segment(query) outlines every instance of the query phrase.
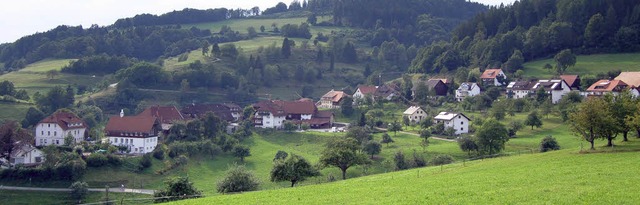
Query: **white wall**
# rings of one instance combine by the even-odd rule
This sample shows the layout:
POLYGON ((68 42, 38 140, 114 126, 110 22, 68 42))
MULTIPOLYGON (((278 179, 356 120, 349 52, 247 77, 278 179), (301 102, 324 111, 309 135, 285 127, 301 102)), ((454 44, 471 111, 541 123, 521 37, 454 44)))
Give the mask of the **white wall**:
POLYGON ((158 136, 142 138, 130 137, 122 137, 108 136, 108 139, 111 144, 117 146, 126 146, 130 148, 130 153, 148 153, 153 151, 157 145, 158 143, 158 136))
MULTIPOLYGON (((256 125, 256 127, 265 128, 281 128, 283 127, 283 123, 285 119, 285 116, 273 116, 272 112, 267 115, 261 116, 256 113, 255 117, 263 117, 261 118, 262 122, 262 125, 256 125)), ((260 120, 260 118, 254 118, 254 123, 256 120, 260 120)))
POLYGON ((467 118, 460 116, 462 115, 458 115, 453 118, 453 119, 448 121, 444 121, 445 128, 453 127, 456 131, 455 134, 457 135, 465 133, 468 133, 469 127, 469 121, 467 118))
POLYGON ((71 128, 64 132, 61 127, 59 127, 57 123, 41 123, 36 126, 35 137, 35 141, 36 146, 57 145, 64 145, 64 138, 70 133, 75 139, 77 143, 82 142, 84 140, 83 136, 86 128, 71 128))

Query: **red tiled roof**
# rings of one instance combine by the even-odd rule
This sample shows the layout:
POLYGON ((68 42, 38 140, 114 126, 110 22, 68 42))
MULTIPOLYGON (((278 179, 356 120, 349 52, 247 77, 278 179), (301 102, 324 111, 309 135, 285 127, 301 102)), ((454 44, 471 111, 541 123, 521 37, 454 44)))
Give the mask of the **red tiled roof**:
POLYGON ((191 117, 196 118, 204 115, 208 112, 213 112, 217 116, 223 120, 228 121, 233 121, 235 120, 232 113, 237 112, 237 113, 241 112, 241 108, 237 105, 228 103, 221 104, 191 104, 184 107, 181 111, 185 117, 191 117))
POLYGON ((67 130, 70 128, 76 129, 81 128, 87 128, 86 123, 76 115, 73 113, 66 111, 58 111, 53 114, 45 118, 38 123, 55 123, 59 125, 63 130, 67 130))
POLYGON ((620 80, 600 80, 595 83, 588 88, 587 91, 592 92, 603 92, 620 91, 628 86, 626 83, 620 80))
POLYGON ((322 99, 329 100, 335 103, 340 102, 345 95, 346 97, 346 94, 342 91, 338 91, 332 90, 322 96, 322 99))
POLYGON ((170 124, 175 121, 184 120, 183 116, 175 106, 151 106, 146 109, 141 113, 137 116, 143 116, 154 117, 158 118, 161 122, 161 123, 170 124))
POLYGON ((155 135, 154 131, 154 127, 158 122, 157 118, 148 116, 126 116, 122 117, 116 116, 112 116, 109 120, 104 130, 110 136, 120 136, 120 133, 124 132, 127 133, 145 133, 155 135))
POLYGON ((483 79, 493 79, 497 77, 497 76, 501 71, 501 69, 488 69, 484 71, 480 78, 483 79))
POLYGON ((561 75, 560 78, 566 82, 569 86, 574 86, 574 84, 578 78, 578 75, 561 75))
POLYGON ((312 101, 283 101, 277 100, 273 102, 283 108, 284 112, 287 114, 311 114, 315 113, 316 109, 317 109, 315 105, 312 101))
POLYGON ((617 80, 621 80, 628 84, 628 85, 632 85, 637 87, 640 86, 640 72, 622 72, 614 79, 617 80))
POLYGON ((376 86, 360 86, 356 89, 359 90, 360 90, 360 92, 364 95, 369 94, 373 94, 376 90, 377 89, 376 86))

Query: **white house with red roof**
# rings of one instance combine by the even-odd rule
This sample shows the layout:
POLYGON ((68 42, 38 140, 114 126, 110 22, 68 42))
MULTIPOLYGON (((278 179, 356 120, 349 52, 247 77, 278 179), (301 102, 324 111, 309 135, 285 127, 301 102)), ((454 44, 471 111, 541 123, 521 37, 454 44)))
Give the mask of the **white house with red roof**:
POLYGON ((73 137, 76 143, 84 141, 85 132, 87 128, 86 123, 75 114, 64 110, 60 110, 40 121, 35 128, 35 142, 36 146, 59 145, 64 145, 64 138, 70 135, 73 137))
POLYGON ((500 82, 500 77, 504 80, 508 79, 507 78, 504 72, 500 69, 486 69, 480 77, 484 85, 489 85, 500 86, 504 85, 500 82))
POLYGON ((332 89, 332 90, 327 93, 321 97, 321 99, 315 104, 319 108, 332 109, 336 109, 340 108, 340 105, 343 99, 348 95, 342 91, 336 91, 332 89))
POLYGON ((377 86, 369 86, 361 85, 363 86, 358 86, 356 90, 352 96, 353 96, 354 102, 361 101, 363 101, 365 97, 365 96, 369 95, 373 96, 375 93, 377 89, 377 86))
POLYGON ((128 147, 130 153, 138 153, 142 154, 151 152, 156 148, 159 139, 158 134, 161 129, 161 124, 157 118, 152 116, 139 115, 137 116, 124 116, 124 112, 121 112, 120 116, 115 116, 110 118, 105 128, 105 135, 109 143, 116 146, 124 146, 128 147))
POLYGON ((329 111, 319 111, 316 106, 311 100, 304 100, 290 101, 275 100, 267 101, 261 101, 252 105, 256 111, 253 117, 253 122, 255 127, 266 128, 274 128, 278 129, 283 128, 285 121, 290 121, 296 124, 309 124, 311 128, 325 128, 330 127, 333 123, 333 114, 329 111))

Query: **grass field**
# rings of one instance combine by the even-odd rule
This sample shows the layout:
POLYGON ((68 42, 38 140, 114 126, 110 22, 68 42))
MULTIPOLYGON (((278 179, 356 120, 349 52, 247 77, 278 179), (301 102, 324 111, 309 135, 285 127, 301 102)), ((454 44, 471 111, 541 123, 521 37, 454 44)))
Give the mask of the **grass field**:
MULTIPOLYGON (((6 205, 22 205, 45 204, 75 204, 76 201, 70 197, 69 193, 63 192, 31 192, 7 190, 0 190, 0 201, 6 205)), ((153 202, 152 200, 131 200, 133 199, 148 198, 152 196, 139 194, 125 193, 112 193, 109 193, 110 200, 115 200, 119 205, 121 201, 125 204, 149 204, 153 202)), ((86 203, 94 203, 103 201, 106 193, 100 192, 89 192, 86 198, 81 202, 86 203)))
POLYGON ((16 103, 0 102, 0 119, 5 120, 9 120, 20 121, 25 117, 26 113, 30 106, 34 106, 28 104, 16 103))
MULTIPOLYGON (((629 53, 625 54, 609 54, 587 55, 577 56, 576 65, 573 67, 569 67, 566 71, 567 74, 577 74, 581 75, 592 74, 616 70, 627 71, 640 71, 640 53, 629 53)), ((529 77, 548 78, 552 77, 556 74, 555 70, 546 70, 542 67, 547 63, 553 66, 555 63, 553 59, 545 59, 547 60, 542 60, 525 63, 524 66, 525 77, 529 77)))
MULTIPOLYGON (((277 19, 235 19, 209 23, 187 24, 183 25, 183 28, 188 28, 195 27, 201 29, 209 29, 215 33, 219 32, 221 28, 225 25, 229 26, 232 30, 237 31, 241 33, 247 33, 247 28, 251 26, 255 28, 259 32, 260 27, 263 26, 265 27, 265 32, 272 31, 271 25, 275 23, 279 27, 280 27, 286 24, 294 24, 298 25, 301 23, 306 22, 306 18, 281 18, 277 19)), ((326 34, 328 34, 332 31, 342 29, 338 27, 328 27, 312 26, 310 31, 312 35, 315 35, 319 32, 326 34)), ((331 19, 331 16, 318 16, 318 22, 326 21, 331 19)))
POLYGON ((46 72, 50 70, 59 70, 70 63, 74 59, 60 59, 58 60, 45 60, 30 64, 26 67, 18 71, 11 72, 0 76, 0 81, 8 80, 14 83, 16 89, 24 89, 31 95, 36 92, 44 93, 49 89, 56 86, 79 85, 92 85, 101 81, 103 79, 98 76, 94 77, 83 75, 61 73, 52 79, 47 78, 46 72))
POLYGON ((640 168, 637 162, 637 150, 640 146, 640 141, 635 139, 617 148, 620 152, 608 153, 579 154, 577 149, 570 149, 552 152, 490 159, 449 165, 441 167, 431 167, 369 176, 331 183, 275 190, 269 190, 175 202, 174 204, 425 204, 595 204, 635 204, 640 200, 640 196, 634 193, 640 180, 640 176, 632 173, 640 168))

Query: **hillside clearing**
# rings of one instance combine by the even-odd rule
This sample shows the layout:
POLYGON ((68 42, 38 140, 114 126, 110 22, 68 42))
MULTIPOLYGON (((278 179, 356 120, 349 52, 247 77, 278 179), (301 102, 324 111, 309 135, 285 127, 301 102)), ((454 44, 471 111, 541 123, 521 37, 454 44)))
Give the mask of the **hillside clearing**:
MULTIPOLYGON (((174 204, 292 204, 296 203, 313 204, 417 204, 421 203, 442 204, 514 204, 518 203, 531 204, 555 203, 559 204, 576 203, 599 204, 632 204, 640 200, 640 196, 634 194, 636 185, 640 182, 640 177, 632 171, 640 168, 637 162, 637 152, 589 154, 578 154, 576 149, 565 150, 538 154, 498 158, 450 165, 442 167, 431 167, 370 176, 332 183, 285 189, 261 191, 175 202, 174 204)), ((626 144, 638 148, 640 144, 638 140, 626 144)))
MULTIPOLYGON (((609 54, 583 55, 577 56, 576 65, 567 69, 566 74, 577 74, 581 75, 603 73, 616 70, 625 71, 640 71, 640 53, 625 53, 623 54, 609 54)), ((555 61, 552 59, 546 59, 544 60, 533 61, 524 64, 524 77, 550 78, 556 75, 555 70, 546 70, 543 68, 545 64, 555 65, 555 61)))

